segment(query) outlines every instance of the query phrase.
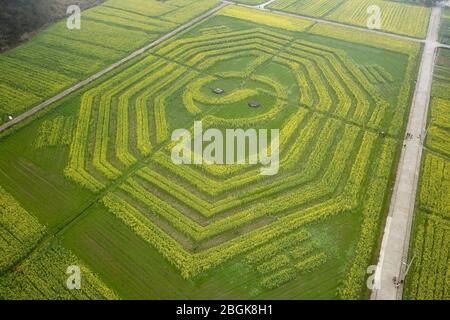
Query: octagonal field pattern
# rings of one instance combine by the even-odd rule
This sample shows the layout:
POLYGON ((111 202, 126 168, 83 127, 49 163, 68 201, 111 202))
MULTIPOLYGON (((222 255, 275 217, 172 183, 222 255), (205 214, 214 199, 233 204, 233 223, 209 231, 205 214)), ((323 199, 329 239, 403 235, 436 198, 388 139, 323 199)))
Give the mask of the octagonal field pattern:
MULTIPOLYGON (((10 141, 13 145, 22 136, 36 136, 32 144, 24 145, 17 163, 0 159, 1 177, 12 174, 30 183, 49 179, 45 189, 37 186, 18 196, 36 195, 23 202, 25 207, 53 232, 110 287, 127 297, 162 296, 164 279, 182 292, 212 288, 224 277, 228 291, 247 297, 285 297, 290 291, 297 297, 307 297, 317 284, 316 297, 360 298, 366 295, 367 268, 374 260, 386 210, 409 103, 418 49, 399 39, 386 44, 382 35, 353 33, 350 39, 337 28, 323 32, 320 24, 287 22, 274 15, 268 20, 258 11, 256 20, 252 20, 252 10, 232 6, 153 48, 117 70, 69 97, 10 141), (171 160, 173 130, 183 128, 193 131, 194 122, 202 120, 203 129, 280 129, 280 169, 275 176, 260 175, 261 165, 176 165, 171 160), (47 207, 36 199, 55 198, 47 207), (259 102, 259 108, 248 107, 251 101, 259 102), (216 88, 224 89, 222 94, 213 93, 216 88), (35 176, 25 176, 33 170, 35 176)), ((11 182, 5 189, 12 194, 16 186, 11 182)))
POLYGON ((159 48, 128 69, 84 94, 71 148, 69 164, 66 170, 68 176, 94 191, 102 190, 109 179, 120 179, 116 189, 106 194, 102 203, 154 245, 186 277, 194 276, 237 256, 260 250, 264 255, 251 261, 268 264, 260 282, 267 287, 274 287, 301 272, 326 262, 326 256, 303 229, 303 225, 356 209, 363 205, 361 200, 372 186, 374 177, 368 172, 384 171, 393 151, 393 141, 381 134, 389 120, 384 116, 389 104, 381 92, 365 75, 345 52, 261 28, 228 31, 224 25, 221 29, 203 30, 201 35, 174 40, 159 48), (221 128, 281 128, 281 169, 279 174, 269 178, 259 175, 257 166, 221 166, 217 165, 187 166, 173 165, 170 156, 170 131, 177 127, 192 127, 193 119, 202 120, 204 127, 221 128), (262 101, 262 108, 253 110, 245 106, 248 100, 262 101), (220 86, 226 89, 226 94, 217 96, 210 89, 220 86), (281 243, 272 250, 261 249, 274 241, 281 243))

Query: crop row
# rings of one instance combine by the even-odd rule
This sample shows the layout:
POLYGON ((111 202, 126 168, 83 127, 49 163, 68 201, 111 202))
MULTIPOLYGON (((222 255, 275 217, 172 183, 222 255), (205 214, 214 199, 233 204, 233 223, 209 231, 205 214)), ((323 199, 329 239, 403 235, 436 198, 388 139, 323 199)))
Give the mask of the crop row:
POLYGON ((274 241, 259 247, 246 256, 245 261, 252 265, 260 265, 262 262, 270 260, 274 257, 278 255, 282 251, 287 250, 294 246, 298 246, 307 240, 312 236, 305 230, 300 230, 285 236, 274 241))
POLYGON ((229 26, 225 25, 219 25, 215 26, 203 28, 200 31, 202 35, 213 36, 215 36, 221 34, 231 32, 232 30, 229 26))
MULTIPOLYGON (((371 85, 364 77, 358 76, 358 69, 353 61, 352 61, 341 51, 337 51, 329 52, 330 49, 324 46, 316 45, 311 48, 309 43, 299 42, 292 46, 297 49, 302 49, 308 52, 323 56, 333 68, 346 86, 347 90, 349 90, 356 101, 355 110, 351 119, 358 123, 363 123, 369 110, 370 96, 366 93, 375 93, 372 88, 372 92, 368 92, 365 90, 370 90, 371 85)), ((347 99, 343 98, 336 115, 345 117, 348 112, 347 99)), ((380 92, 375 96, 380 98, 380 92)), ((333 88, 335 84, 333 81, 333 88)))
POLYGON ((41 98, 34 94, 30 92, 25 91, 22 89, 15 88, 9 85, 4 84, 0 82, 0 90, 2 94, 0 96, 0 117, 2 112, 6 115, 12 115, 16 114, 19 108, 24 105, 31 105, 38 102, 41 98))
POLYGON ((228 32, 217 35, 212 38, 208 35, 203 35, 192 37, 178 39, 170 42, 156 51, 157 54, 165 57, 176 58, 183 54, 194 51, 198 53, 202 52, 202 47, 206 46, 221 45, 225 45, 231 42, 238 42, 240 43, 244 40, 250 40, 255 37, 261 40, 266 40, 269 47, 273 45, 277 47, 286 45, 291 39, 291 37, 275 32, 261 28, 252 28, 236 31, 228 32))
POLYGON ((178 7, 183 6, 183 1, 164 1, 164 2, 156 0, 137 0, 129 1, 125 2, 121 0, 109 0, 107 4, 103 6, 108 7, 118 10, 126 12, 131 12, 137 15, 141 15, 149 17, 161 17, 165 14, 169 14, 174 11, 178 9, 178 7))
MULTIPOLYGON (((274 215, 278 213, 303 204, 314 199, 328 194, 332 194, 339 182, 346 162, 345 160, 349 153, 354 142, 346 140, 347 146, 342 148, 339 153, 335 153, 328 168, 319 182, 314 182, 300 190, 296 190, 286 194, 279 195, 275 202, 271 199, 265 200, 250 208, 212 223, 205 227, 199 225, 194 222, 179 212, 173 207, 148 191, 130 178, 127 183, 120 187, 127 192, 136 200, 140 201, 148 207, 152 213, 156 214, 167 221, 176 229, 192 239, 196 241, 207 239, 227 231, 233 230, 245 224, 248 224, 265 215, 274 215)), ((367 165, 367 160, 370 155, 370 150, 372 147, 372 136, 366 134, 363 141, 363 145, 358 155, 349 179, 344 189, 346 195, 356 196, 365 176, 362 172, 367 165)))
MULTIPOLYGON (((373 128, 379 128, 382 124, 386 110, 389 105, 385 98, 377 88, 371 85, 369 81, 354 62, 350 59, 346 53, 341 50, 332 50, 324 45, 314 44, 315 52, 322 52, 332 65, 340 69, 339 74, 344 77, 345 81, 357 100, 356 109, 352 117, 354 121, 361 123, 369 114, 369 105, 368 98, 373 99, 375 107, 367 124, 373 128), (352 78, 359 84, 357 85, 352 82, 352 78), (353 85, 361 89, 354 90, 353 85), (341 65, 346 67, 341 67, 341 65)), ((405 99, 408 99, 408 93, 411 88, 410 82, 402 86, 398 103, 399 108, 396 109, 396 116, 401 116, 401 111, 405 112, 406 104, 405 99)), ((407 77, 412 76, 412 70, 415 66, 414 63, 415 55, 411 54, 407 72, 407 77)), ((303 44, 311 46, 308 42, 303 44)))
POLYGON ((95 178, 85 179, 90 174, 84 169, 88 153, 87 147, 89 146, 91 137, 95 138, 92 154, 92 164, 104 176, 111 179, 120 175, 120 170, 114 167, 109 160, 108 149, 114 144, 115 156, 124 164, 129 165, 135 162, 136 156, 131 153, 129 145, 130 134, 136 135, 136 142, 138 150, 146 154, 150 148, 149 123, 139 116, 147 111, 146 100, 139 97, 144 96, 152 89, 160 90, 183 72, 181 68, 176 69, 174 64, 168 64, 151 56, 149 56, 116 78, 112 78, 84 94, 81 100, 80 115, 71 148, 70 161, 66 173, 70 176, 78 170, 84 178, 79 177, 74 180, 98 190, 99 184, 94 182, 95 178), (136 117, 131 118, 129 114, 131 99, 137 94, 136 102, 137 106, 135 110, 136 117), (110 136, 110 127, 115 124, 117 128, 115 142, 110 136), (130 132, 130 119, 135 119, 134 131, 130 132), (90 123, 95 120, 97 124, 93 129, 90 123), (153 72, 152 76, 146 77, 149 72, 153 72), (112 115, 117 115, 115 122, 112 115))
POLYGON ((405 297, 409 299, 450 300, 450 253, 448 249, 450 245, 450 199, 449 195, 450 185, 450 162, 445 155, 450 154, 448 144, 450 133, 448 126, 449 105, 450 97, 447 92, 449 87, 446 75, 449 70, 447 61, 448 50, 441 49, 438 54, 431 100, 431 117, 426 136, 426 145, 430 150, 425 150, 422 162, 420 185, 417 209, 415 215, 415 228, 412 251, 416 258, 413 262, 407 279, 405 297))
POLYGON ((73 79, 49 70, 45 70, 45 75, 43 70, 41 67, 25 64, 19 60, 13 59, 3 56, 0 59, 2 66, 2 71, 0 74, 0 82, 5 84, 13 88, 17 87, 19 90, 29 92, 37 96, 42 97, 45 92, 53 92, 62 89, 73 81, 73 79), (42 76, 36 77, 37 73, 42 76), (17 81, 17 79, 21 79, 21 81, 17 81))
POLYGON ((419 198, 421 207, 440 215, 444 217, 450 217, 450 197, 448 197, 448 190, 450 190, 450 162, 441 157, 428 153, 427 153, 424 158, 422 173, 421 189, 419 198))
MULTIPOLYGON (((30 68, 36 67, 39 68, 45 68, 52 74, 61 75, 71 79, 69 80, 77 79, 81 80, 88 74, 92 74, 102 66, 98 58, 79 54, 75 52, 71 52, 57 47, 41 43, 36 43, 32 46, 25 46, 16 51, 13 56, 14 58, 30 68)), ((46 75, 39 78, 45 79, 46 75)), ((65 86, 69 85, 66 81, 65 86)))
POLYGON ((184 23, 192 19, 211 8, 215 6, 219 2, 216 0, 197 0, 195 1, 190 1, 186 3, 186 5, 172 12, 166 14, 162 16, 163 19, 169 21, 174 22, 179 24, 184 23))
POLYGON ((266 277, 261 280, 261 284, 264 288, 269 289, 273 289, 278 287, 296 278, 297 276, 297 271, 293 268, 287 268, 279 271, 271 275, 266 277))
POLYGON ((286 255, 282 254, 274 257, 268 261, 265 262, 257 266, 256 268, 259 273, 264 275, 265 274, 273 273, 281 268, 287 266, 290 262, 290 258, 286 255))
MULTIPOLYGON (((101 95, 99 104, 98 117, 95 137, 96 141, 93 150, 93 161, 94 167, 107 178, 113 178, 118 176, 120 172, 109 164, 107 152, 109 143, 109 139, 108 135, 110 124, 109 117, 113 116, 110 112, 112 98, 122 93, 119 97, 118 107, 116 143, 115 146, 116 156, 123 164, 128 165, 132 164, 135 160, 135 156, 129 153, 129 148, 128 144, 129 136, 127 119, 129 118, 127 104, 134 93, 138 93, 143 85, 130 86, 131 83, 135 83, 142 73, 140 71, 138 74, 126 80, 120 85, 108 90, 100 90, 101 95), (127 85, 129 88, 124 94, 123 91, 127 85)), ((156 98, 155 109, 156 132, 158 143, 167 136, 167 129, 165 119, 165 112, 164 101, 169 95, 156 98)), ((137 136, 136 140, 139 146, 138 149, 142 150, 143 154, 147 154, 149 149, 148 143, 145 139, 149 136, 144 136, 143 133, 149 132, 149 128, 145 128, 146 122, 142 121, 142 117, 136 117, 136 123, 142 125, 137 128, 137 136)), ((283 87, 277 82, 265 76, 253 76, 252 79, 263 83, 274 88, 277 96, 286 98, 287 95, 283 87)), ((256 123, 262 121, 266 121, 276 115, 283 103, 277 102, 274 108, 268 113, 246 119, 245 123, 256 123)), ((232 119, 226 120, 210 115, 203 120, 209 124, 226 125, 234 124, 239 125, 245 120, 232 119)), ((187 97, 200 91, 200 87, 192 89, 190 88, 185 91, 185 103, 186 107, 193 106, 195 103, 187 103, 187 97)), ((148 96, 138 97, 139 107, 135 110, 141 115, 145 112, 144 105, 147 100, 148 96)), ((160 71, 153 74, 152 81, 157 82, 164 72, 160 71)), ((313 73, 310 61, 308 67, 310 73, 313 73)), ((255 66, 266 60, 262 58, 255 66)), ((349 101, 344 105, 349 105, 350 101, 347 96, 346 101, 349 101)), ((340 86, 342 94, 346 91, 340 86)), ((333 72, 329 72, 329 77, 333 76, 333 72)), ((163 88, 162 84, 158 84, 158 88, 163 88)), ((89 103, 96 103, 96 98, 89 103)), ((214 170, 223 168, 210 167, 214 170)), ((312 50, 308 42, 308 50, 312 50)), ((323 88, 321 92, 325 92, 327 88, 323 88)), ((302 86, 306 85, 304 78, 302 86)), ((339 108, 339 110, 344 110, 347 108, 339 108)), ((198 112, 198 108, 192 107, 198 112)), ((152 69, 145 69, 147 72, 152 69)), ((180 76, 183 72, 179 71, 180 76)), ((154 68, 158 68, 157 64, 154 68)), ((332 100, 324 98, 328 101, 332 100)))
POLYGON ((263 11, 237 6, 228 6, 217 13, 217 14, 248 21, 259 24, 277 28, 286 30, 291 31, 303 31, 309 27, 314 23, 307 20, 299 19, 295 17, 290 17, 268 12, 261 12, 263 11))
POLYGON ((234 51, 224 54, 207 56, 204 60, 197 65, 196 68, 200 70, 207 70, 216 64, 221 63, 219 62, 227 61, 241 57, 255 57, 257 60, 261 55, 265 56, 264 55, 261 51, 257 50, 246 50, 244 51, 234 51))
POLYGON ((325 263, 327 259, 327 257, 325 253, 321 253, 314 255, 298 262, 295 265, 296 270, 302 273, 306 273, 309 272, 313 270, 319 266, 325 263))
MULTIPOLYGON (((260 245, 290 232, 313 221, 317 221, 342 212, 353 209, 357 203, 358 197, 354 190, 359 190, 363 181, 363 175, 358 171, 365 170, 370 156, 365 149, 358 154, 358 161, 363 163, 353 169, 350 178, 351 183, 344 193, 331 200, 327 200, 276 220, 275 222, 210 249, 192 255, 182 248, 179 244, 136 209, 111 193, 104 201, 108 208, 134 230, 139 235, 154 245, 172 263, 180 269, 184 277, 191 277, 216 266, 242 253, 248 252, 260 245)), ((368 139, 365 144, 371 144, 368 139)), ((344 154, 349 151, 344 150, 344 154)))
MULTIPOLYGON (((405 119, 405 114, 409 106, 410 97, 412 89, 412 85, 415 74, 420 46, 418 43, 410 41, 397 39, 391 39, 387 42, 385 36, 355 30, 349 33, 347 28, 325 24, 316 24, 307 32, 317 35, 336 39, 358 44, 375 47, 408 55, 408 63, 404 78, 400 88, 400 92, 397 98, 394 114, 389 121, 388 133, 396 136, 403 135, 403 131, 405 119)), ((380 98, 380 93, 370 91, 370 95, 376 102, 378 106, 374 111, 369 121, 369 126, 373 128, 378 128, 384 117, 384 114, 388 104, 380 98)), ((363 81, 364 76, 358 68, 353 68, 352 64, 348 64, 346 68, 351 68, 352 74, 356 76, 359 81, 363 81)), ((368 91, 374 86, 365 86, 368 91)), ((339 54, 342 60, 343 55, 339 54)))
POLYGON ((2 188, 0 187, 0 267, 0 272, 2 272, 13 265, 17 261, 25 255, 39 240, 43 235, 46 228, 39 224, 38 220, 23 209, 19 203, 9 194, 2 188))
POLYGON ((66 20, 58 22, 43 31, 29 42, 11 50, 3 55, 1 60, 2 70, 0 74, 0 110, 8 114, 16 114, 22 112, 92 74, 163 34, 207 10, 219 2, 215 0, 207 0, 186 2, 158 1, 145 1, 134 0, 121 3, 110 1, 97 7, 83 11, 82 27, 78 30, 69 30, 66 25, 66 20), (3 94, 6 87, 10 89, 3 94))
POLYGON ((352 32, 348 32, 348 28, 329 24, 315 24, 312 28, 308 30, 308 33, 326 37, 333 38, 349 42, 387 50, 412 55, 417 55, 420 49, 420 45, 416 42, 407 40, 390 38, 389 41, 386 41, 386 36, 375 33, 369 33, 362 31, 352 30, 352 32))
POLYGON ((426 215, 426 221, 419 228, 415 237, 415 241, 414 252, 417 258, 412 275, 411 282, 407 294, 409 298, 424 300, 450 300, 450 253, 449 249, 450 245, 450 226, 448 221, 431 215, 426 215))
POLYGON ((166 21, 149 17, 146 17, 121 10, 120 11, 112 8, 104 7, 97 7, 89 11, 83 16, 89 20, 97 20, 107 24, 118 25, 126 29, 130 28, 133 29, 140 30, 144 32, 155 32, 159 33, 166 32, 176 27, 176 24, 166 21))
POLYGON ((435 125, 442 128, 449 129, 450 129, 450 99, 445 99, 437 97, 433 97, 432 99, 431 112, 431 122, 435 125))
POLYGON ((423 7, 396 3, 388 1, 372 0, 348 0, 340 6, 336 10, 325 17, 327 19, 360 26, 366 27, 369 16, 367 10, 370 6, 375 5, 381 9, 381 29, 385 31, 412 36, 420 38, 424 38, 426 35, 430 13, 430 9, 423 7))
MULTIPOLYGON (((328 150, 333 143, 335 135, 338 127, 336 122, 328 121, 318 136, 328 140, 320 140, 324 142, 316 143, 315 145, 307 158, 309 164, 308 169, 303 170, 293 173, 287 177, 283 177, 281 181, 275 181, 270 184, 270 188, 257 186, 247 194, 240 192, 236 200, 251 200, 258 196, 267 196, 272 193, 268 190, 279 191, 304 183, 310 180, 319 173, 322 168, 325 158, 329 156, 328 150)), ((263 179, 260 175, 252 171, 241 176, 229 178, 219 183, 185 168, 183 172, 177 170, 178 166, 170 170, 181 177, 185 177, 187 182, 193 184, 204 194, 208 194, 215 196, 222 192, 237 190, 238 188, 250 183, 255 183, 263 179), (213 190, 209 190, 207 185, 216 186, 213 190)), ((313 128, 317 128, 316 122, 312 122, 301 131, 299 138, 295 142, 299 147, 293 147, 294 152, 282 158, 281 163, 282 168, 294 167, 298 160, 297 152, 303 152, 304 148, 310 144, 310 140, 317 133, 317 129, 311 130, 313 128)), ((349 128, 345 128, 342 139, 345 140, 356 139, 356 131, 349 128)), ((167 160, 159 164, 170 166, 167 160)), ((338 146, 343 148, 343 141, 338 146)), ((228 197, 228 200, 232 203, 232 198, 228 197)))
POLYGON ((109 194, 102 200, 108 209, 145 240, 153 245, 175 266, 179 269, 185 278, 189 278, 209 269, 215 267, 239 254, 248 252, 258 246, 268 242, 305 225, 351 209, 342 197, 338 197, 337 199, 329 200, 288 216, 280 218, 276 222, 252 232, 246 234, 215 247, 199 253, 193 254, 188 252, 181 247, 174 239, 145 217, 136 209, 114 194, 109 194))
POLYGON ((161 93, 155 98, 154 103, 155 122, 156 128, 156 137, 157 143, 161 143, 168 138, 168 132, 166 114, 166 108, 167 101, 171 95, 173 95, 179 88, 187 85, 193 81, 198 75, 198 73, 191 71, 185 76, 180 79, 174 84, 161 93))
POLYGON ((70 145, 71 140, 72 136, 73 124, 73 119, 68 117, 59 116, 55 118, 50 120, 44 120, 40 126, 38 135, 36 139, 35 147, 39 148, 51 146, 66 145, 70 145))
POLYGON ((363 221, 354 259, 343 283, 339 289, 340 296, 344 299, 358 299, 362 296, 361 285, 367 277, 367 267, 370 263, 372 256, 372 251, 376 242, 381 219, 383 211, 383 206, 386 196, 385 191, 389 182, 392 165, 392 161, 396 148, 396 144, 394 140, 388 139, 381 147, 379 160, 373 175, 371 175, 370 183, 366 193, 363 209, 363 221))
MULTIPOLYGON (((194 51, 189 53, 190 58, 186 60, 185 63, 191 66, 195 66, 198 64, 202 63, 206 60, 211 57, 219 56, 231 53, 238 52, 244 52, 253 50, 257 50, 263 53, 270 55, 274 55, 277 51, 278 48, 272 48, 268 46, 266 40, 257 39, 249 40, 244 40, 240 43, 237 42, 225 45, 221 44, 210 46, 205 47, 203 51, 199 52, 194 51)), ((278 49, 282 49, 280 46, 278 49)))
POLYGON ((270 8, 285 11, 302 14, 308 16, 321 17, 325 15, 335 8, 341 4, 346 0, 283 0, 279 1, 276 1, 270 5, 270 8))
MULTIPOLYGON (((293 186, 302 184, 311 179, 318 174, 326 157, 330 157, 328 151, 333 143, 336 135, 338 131, 339 125, 336 121, 328 120, 318 134, 319 117, 315 117, 316 120, 311 121, 302 129, 291 150, 288 154, 282 156, 280 167, 287 170, 290 168, 294 168, 297 163, 301 153, 306 152, 305 148, 312 143, 312 140, 317 134, 321 141, 315 144, 310 153, 306 158, 309 165, 307 170, 301 170, 293 173, 287 177, 283 177, 282 181, 275 181, 270 184, 270 188, 256 186, 248 193, 240 193, 232 198, 227 197, 229 202, 248 200, 254 199, 258 195, 268 195, 269 190, 280 191, 284 188, 292 188, 293 186)), ((174 165, 166 155, 162 153, 155 153, 154 160, 159 164, 187 182, 204 194, 212 196, 217 196, 222 193, 235 190, 243 186, 260 181, 263 177, 253 170, 242 175, 228 178, 222 181, 211 179, 187 166, 182 167, 174 165)), ((349 127, 344 130, 342 138, 344 141, 355 139, 357 131, 349 127)), ((338 146, 343 148, 343 141, 338 146)), ((341 150, 336 149, 338 153, 341 150)))
POLYGON ((428 130, 426 143, 428 147, 446 156, 450 157, 450 146, 448 142, 450 141, 450 130, 446 130, 436 126, 432 126, 428 130))

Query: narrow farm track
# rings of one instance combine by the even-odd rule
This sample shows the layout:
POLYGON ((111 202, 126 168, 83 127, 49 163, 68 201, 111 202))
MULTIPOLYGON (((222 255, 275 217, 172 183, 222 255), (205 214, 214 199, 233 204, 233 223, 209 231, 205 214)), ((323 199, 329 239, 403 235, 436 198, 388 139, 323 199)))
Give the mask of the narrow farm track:
POLYGON ((392 278, 403 280, 406 268, 405 261, 407 261, 412 221, 414 213, 416 196, 422 153, 422 142, 425 136, 434 65, 436 56, 436 49, 440 46, 437 42, 440 22, 441 8, 433 8, 418 77, 409 119, 407 127, 407 132, 413 135, 412 139, 405 141, 400 160, 393 195, 384 233, 378 266, 376 273, 376 278, 379 285, 372 293, 372 300, 393 300, 402 298, 403 284, 396 286, 392 278))
POLYGON ((72 93, 84 87, 90 83, 124 64, 129 61, 141 55, 150 49, 171 38, 201 21, 207 18, 224 7, 228 5, 228 3, 222 2, 220 4, 197 17, 191 20, 185 24, 177 28, 158 39, 135 51, 126 57, 118 61, 104 69, 98 72, 86 79, 70 87, 18 116, 12 120, 0 125, 0 133, 14 126, 23 121, 72 93))
POLYGON ((259 4, 259 8, 263 9, 267 6, 276 1, 277 0, 270 0, 266 2, 260 5, 259 4))

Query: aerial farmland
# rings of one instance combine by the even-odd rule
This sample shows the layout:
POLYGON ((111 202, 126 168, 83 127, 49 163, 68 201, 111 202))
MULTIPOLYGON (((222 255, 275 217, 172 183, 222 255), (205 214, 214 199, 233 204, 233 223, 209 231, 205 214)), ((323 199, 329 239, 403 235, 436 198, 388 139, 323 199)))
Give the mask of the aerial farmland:
POLYGON ((1 49, 0 60, 0 299, 5 300, 207 300, 214 299, 237 300, 450 300, 450 11, 448 2, 371 0, 166 0, 96 0, 85 6, 64 2, 62 14, 1 49))

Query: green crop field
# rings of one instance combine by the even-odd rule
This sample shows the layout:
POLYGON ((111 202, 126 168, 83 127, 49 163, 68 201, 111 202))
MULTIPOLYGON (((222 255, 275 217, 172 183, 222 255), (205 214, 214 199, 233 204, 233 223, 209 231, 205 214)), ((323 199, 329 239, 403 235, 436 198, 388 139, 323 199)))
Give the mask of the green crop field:
POLYGON ((239 0, 235 1, 235 2, 243 4, 252 5, 259 5, 264 3, 268 1, 266 0, 239 0))
POLYGON ((155 0, 127 0, 125 6, 124 1, 108 0, 103 5, 82 12, 82 25, 80 30, 71 30, 66 27, 66 20, 57 23, 44 30, 29 42, 5 53, 0 56, 0 63, 2 67, 0 74, 0 124, 6 121, 9 116, 15 116, 29 109, 59 92, 131 53, 133 51, 158 38, 216 5, 219 1, 213 0, 171 0, 162 2, 155 0))
POLYGON ((450 9, 447 8, 443 13, 441 19, 440 38, 439 40, 443 43, 448 44, 450 44, 450 9))
MULTIPOLYGON (((368 266, 377 263, 381 237, 401 148, 421 52, 419 43, 230 5, 52 105, 46 110, 0 136, 0 180, 1 190, 0 250, 9 253, 0 259, 0 298, 150 299, 367 299, 370 292, 366 285, 368 266), (259 175, 260 165, 175 165, 171 160, 171 133, 178 128, 193 130, 194 121, 200 120, 206 128, 280 129, 280 171, 274 176, 259 175), (86 277, 84 290, 74 293, 65 288, 66 266, 80 264, 86 277), (17 218, 23 221, 23 230, 14 230, 17 218), (259 101, 260 108, 248 108, 248 101, 259 101), (211 91, 223 87, 225 94, 218 96, 211 91)), ((95 51, 83 46, 73 50, 81 55, 93 52, 112 60, 166 31, 207 9, 214 1, 155 1, 155 12, 139 1, 109 0, 101 7, 87 11, 87 25, 102 25, 101 29, 113 34, 116 28, 128 36, 115 38, 119 43, 90 39, 103 50, 95 51), (191 4, 199 10, 177 10, 191 4), (114 47, 120 51, 114 56, 108 55, 114 47)), ((30 42, 0 57, 14 64, 32 54, 39 56, 29 61, 48 81, 35 77, 35 83, 18 74, 17 89, 35 94, 35 102, 59 89, 54 84, 67 85, 86 74, 96 68, 88 61, 80 69, 44 59, 57 49, 40 43, 46 39, 51 42, 65 32, 58 23, 30 42)), ((64 38, 60 45, 88 42, 81 34, 64 38)), ((9 80, 0 83, 1 93, 17 95, 9 80)), ((23 96, 22 111, 32 104, 23 96)), ((12 70, 0 76, 13 77, 12 70)), ((108 62, 100 57, 99 66, 108 62)))
POLYGON ((416 260, 410 272, 406 295, 406 299, 437 299, 450 300, 450 178, 450 151, 449 147, 450 133, 450 50, 440 49, 437 60, 433 85, 432 100, 426 139, 425 143, 426 147, 423 158, 420 188, 414 226, 414 238, 412 244, 412 255, 416 260))
POLYGON ((307 16, 318 17, 328 20, 334 21, 356 26, 367 27, 367 22, 370 15, 367 10, 372 6, 378 6, 380 10, 381 25, 380 26, 383 31, 420 38, 425 38, 427 31, 431 9, 417 5, 402 4, 386 0, 277 0, 270 5, 269 8, 298 14, 307 16))

